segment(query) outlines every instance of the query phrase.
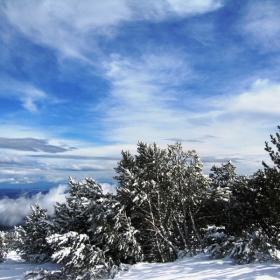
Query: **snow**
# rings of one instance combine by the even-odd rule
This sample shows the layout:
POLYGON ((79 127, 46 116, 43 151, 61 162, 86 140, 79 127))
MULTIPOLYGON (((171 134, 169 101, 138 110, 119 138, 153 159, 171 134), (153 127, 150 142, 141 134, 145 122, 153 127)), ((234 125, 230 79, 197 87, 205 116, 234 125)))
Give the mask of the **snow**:
MULTIPOLYGON (((189 279, 196 280, 209 280, 213 279, 240 280, 242 279, 247 280, 263 280, 280 279, 280 264, 266 263, 261 264, 235 265, 231 259, 227 258, 220 260, 210 260, 207 255, 202 254, 191 258, 185 258, 169 263, 162 264, 158 263, 139 263, 131 267, 129 271, 124 272, 114 279, 133 280, 185 280, 189 279)), ((59 265, 48 263, 41 265, 37 265, 33 263, 23 261, 14 251, 9 253, 4 263, 0 264, 0 280, 10 280, 23 279, 24 272, 35 268, 36 267, 42 267, 49 270, 59 270, 59 265)))
POLYGON ((196 279, 194 280, 227 279, 237 280, 244 279, 255 279, 259 280, 268 279, 280 279, 280 265, 271 263, 242 265, 235 265, 232 259, 228 258, 220 260, 210 260, 208 256, 202 254, 191 258, 184 258, 171 263, 159 264, 161 263, 140 263, 136 265, 127 272, 126 272, 115 279, 138 280, 142 279, 157 280, 175 280, 196 279))
POLYGON ((28 270, 32 270, 37 267, 41 267, 48 270, 58 270, 61 266, 56 264, 50 263, 40 264, 36 264, 32 262, 27 262, 21 259, 17 254, 15 251, 12 251, 8 253, 7 257, 4 262, 0 264, 0 280, 22 280, 24 277, 24 272, 28 270))

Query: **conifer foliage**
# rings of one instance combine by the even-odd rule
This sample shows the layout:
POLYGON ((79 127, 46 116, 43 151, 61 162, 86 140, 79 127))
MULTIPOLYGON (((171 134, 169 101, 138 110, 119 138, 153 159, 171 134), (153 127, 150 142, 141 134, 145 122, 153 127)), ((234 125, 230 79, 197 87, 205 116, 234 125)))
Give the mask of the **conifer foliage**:
POLYGON ((92 179, 87 179, 83 182, 78 182, 70 178, 70 189, 66 204, 56 204, 55 211, 54 225, 57 232, 47 237, 47 242, 54 252, 51 258, 55 261, 63 264, 63 270, 65 274, 73 275, 73 279, 93 279, 98 276, 105 275, 114 275, 117 271, 121 263, 134 263, 138 261, 142 258, 141 248, 136 240, 135 235, 139 232, 131 226, 130 220, 126 215, 124 208, 113 194, 103 194, 101 186, 92 179))
POLYGON ((26 260, 31 260, 37 263, 42 263, 51 260, 52 250, 46 241, 46 237, 52 233, 52 222, 50 218, 47 213, 47 210, 43 209, 37 204, 31 206, 31 211, 26 218, 26 222, 25 227, 19 226, 15 228, 15 232, 17 236, 16 245, 16 250, 20 253, 22 258, 26 260))
POLYGON ((10 249, 11 245, 16 238, 15 233, 11 232, 0 231, 0 263, 3 262, 6 256, 10 249))
MULTIPOLYGON (((277 259, 277 252, 280 248, 280 133, 270 137, 271 141, 276 147, 276 152, 266 143, 265 150, 269 153, 274 166, 263 163, 263 170, 259 170, 251 176, 237 175, 236 168, 231 161, 212 167, 209 176, 204 175, 202 161, 194 150, 184 152, 180 143, 168 145, 167 149, 162 149, 155 144, 148 144, 138 141, 137 155, 133 155, 128 151, 122 151, 122 158, 115 169, 117 174, 115 178, 119 184, 116 196, 110 193, 104 194, 100 185, 92 179, 87 178, 81 182, 76 181, 70 177, 70 189, 65 203, 55 203, 53 217, 49 217, 46 211, 38 205, 31 206, 31 212, 26 218, 26 225, 15 228, 16 241, 14 245, 23 258, 40 263, 50 260, 62 264, 62 270, 54 276, 41 269, 30 271, 26 274, 26 279, 54 279, 93 279, 103 277, 113 278, 118 272, 126 268, 126 264, 132 264, 142 260, 154 262, 165 262, 174 260, 187 254, 192 255, 205 250, 214 258, 230 256, 239 264, 277 259)), ((9 249, 6 236, 0 231, 0 260, 9 249)))
POLYGON ((196 218, 200 215, 203 203, 208 199, 209 184, 209 180, 202 172, 203 165, 195 151, 183 152, 181 144, 169 145, 167 150, 161 149, 155 144, 149 145, 140 141, 138 144, 138 154, 134 157, 127 151, 122 152, 123 159, 119 162, 119 166, 115 169, 118 174, 115 178, 119 181, 120 186, 117 190, 120 201, 126 206, 126 210, 131 219, 133 226, 138 229, 141 233, 138 240, 143 249, 146 260, 163 262, 173 260, 179 257, 183 250, 189 250, 192 248, 196 248, 202 245, 201 228, 205 221, 200 217, 199 222, 196 218))

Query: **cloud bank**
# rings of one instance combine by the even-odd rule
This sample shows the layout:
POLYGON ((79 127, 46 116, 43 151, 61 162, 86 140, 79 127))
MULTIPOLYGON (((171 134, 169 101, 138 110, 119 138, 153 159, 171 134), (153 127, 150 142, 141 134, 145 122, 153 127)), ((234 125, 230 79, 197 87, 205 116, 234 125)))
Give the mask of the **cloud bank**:
MULTIPOLYGON (((67 185, 59 185, 58 187, 50 189, 46 194, 39 192, 29 197, 24 194, 18 198, 14 199, 6 197, 0 199, 0 226, 8 227, 12 227, 21 223, 23 223, 25 217, 31 212, 30 205, 34 205, 36 203, 42 207, 42 208, 47 210, 49 215, 53 215, 54 211, 54 206, 57 202, 62 203, 66 202, 66 197, 68 192, 69 186, 67 185)), ((116 184, 101 183, 102 188, 105 194, 107 192, 116 194, 116 184)))
POLYGON ((72 148, 65 148, 60 146, 50 145, 47 140, 43 139, 27 138, 6 138, 0 137, 0 149, 10 149, 24 151, 28 151, 37 152, 42 151, 40 152, 55 153, 59 153, 64 152, 75 149, 76 148, 70 147, 72 148))
POLYGON ((30 197, 24 196, 24 195, 16 199, 12 199, 7 197, 2 198, 0 201, 0 225, 12 227, 13 226, 22 223, 24 219, 30 212, 30 206, 36 203, 40 205, 42 208, 47 209, 49 215, 52 215, 54 211, 53 205, 57 202, 61 203, 65 202, 65 197, 68 186, 66 185, 60 185, 56 188, 51 189, 48 193, 44 194, 40 192, 30 197))

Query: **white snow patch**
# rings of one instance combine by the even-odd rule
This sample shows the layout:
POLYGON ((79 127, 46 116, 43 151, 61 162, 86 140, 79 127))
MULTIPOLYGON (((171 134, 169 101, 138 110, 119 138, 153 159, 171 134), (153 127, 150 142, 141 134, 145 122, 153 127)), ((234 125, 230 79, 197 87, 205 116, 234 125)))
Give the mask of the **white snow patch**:
POLYGON ((24 277, 24 273, 28 270, 32 270, 36 268, 37 267, 41 267, 47 270, 55 271, 59 270, 61 266, 57 264, 51 263, 40 264, 36 264, 32 262, 27 262, 21 259, 19 255, 14 251, 12 251, 8 253, 7 257, 4 262, 0 264, 0 280, 22 280, 24 277))
MULTIPOLYGON (((258 280, 263 280, 280 279, 280 264, 267 263, 243 265, 235 265, 231 259, 227 258, 220 260, 210 260, 207 255, 202 254, 191 258, 187 257, 173 262, 161 264, 162 263, 139 263, 131 267, 129 271, 123 273, 114 279, 137 280, 210 280, 224 279, 231 280, 249 280, 253 279, 258 280)), ((41 265, 23 261, 14 251, 9 253, 4 263, 0 264, 0 280, 10 280, 23 279, 25 271, 34 269, 36 267, 42 267, 48 270, 58 270, 60 266, 55 264, 49 263, 43 264, 41 265)))
POLYGON ((226 279, 239 280, 243 279, 252 280, 250 279, 263 280, 280 279, 280 265, 271 263, 242 265, 235 265, 232 259, 227 258, 220 260, 212 260, 206 255, 202 254, 191 258, 187 257, 174 262, 161 264, 159 263, 139 263, 133 266, 130 270, 115 278, 115 279, 138 280, 148 279, 151 280, 184 280, 188 279, 193 280, 209 280, 226 279))

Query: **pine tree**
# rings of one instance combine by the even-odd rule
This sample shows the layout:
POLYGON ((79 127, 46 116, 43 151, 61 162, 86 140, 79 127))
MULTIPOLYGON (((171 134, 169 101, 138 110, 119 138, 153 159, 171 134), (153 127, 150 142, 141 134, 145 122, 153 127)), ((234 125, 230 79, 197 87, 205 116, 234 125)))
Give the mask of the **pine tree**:
POLYGON ((31 210, 32 210, 26 218, 26 222, 24 227, 21 226, 15 227, 15 232, 18 237, 18 239, 15 245, 16 249, 20 253, 22 258, 26 260, 31 260, 38 263, 42 263, 51 260, 52 250, 45 239, 53 233, 53 224, 50 218, 47 213, 47 209, 42 209, 39 205, 35 204, 36 205, 31 205, 31 210))
MULTIPOLYGON (((248 179, 246 176, 241 176, 237 175, 236 170, 236 166, 234 166, 230 160, 226 163, 222 163, 220 167, 214 166, 210 169, 213 173, 208 174, 211 179, 212 192, 211 193, 211 206, 213 215, 213 219, 210 219, 210 224, 218 226, 225 226, 225 230, 227 233, 234 234, 241 231, 246 223, 244 217, 246 216, 243 207, 244 207, 241 192, 244 194, 245 190, 247 189, 248 179)), ((244 197, 245 201, 247 199, 244 197)))
POLYGON ((275 137, 271 134, 271 141, 276 147, 278 151, 274 151, 266 141, 265 145, 265 149, 270 155, 271 159, 275 166, 271 167, 267 164, 263 162, 264 169, 256 171, 251 177, 243 176, 237 176, 229 166, 224 166, 221 169, 215 168, 211 170, 215 173, 211 175, 216 191, 216 201, 220 201, 226 196, 225 202, 222 207, 224 214, 221 221, 225 226, 224 236, 219 240, 212 240, 211 252, 217 255, 229 255, 235 258, 238 264, 259 261, 264 261, 270 259, 277 259, 276 250, 279 250, 280 245, 279 241, 280 233, 280 177, 279 166, 280 136, 278 132, 275 137))
POLYGON ((55 207, 55 216, 54 223, 57 230, 56 233, 48 238, 48 244, 54 249, 53 259, 63 264, 64 273, 86 278, 94 277, 100 275, 116 273, 118 267, 122 262, 127 263, 133 263, 141 259, 142 256, 141 249, 135 238, 137 231, 131 226, 130 219, 127 217, 123 207, 113 194, 103 194, 101 186, 92 179, 86 179, 82 182, 78 182, 71 178, 69 182, 71 187, 69 193, 66 204, 57 204, 55 207))
POLYGON ((146 260, 163 262, 173 260, 177 258, 182 250, 189 250, 202 242, 200 234, 201 223, 197 224, 197 217, 199 214, 203 200, 207 198, 207 189, 210 181, 202 173, 202 164, 195 151, 183 152, 181 144, 177 144, 168 146, 168 150, 161 149, 155 144, 149 145, 140 141, 138 144, 138 154, 134 157, 128 152, 122 151, 123 158, 115 169, 118 174, 115 178, 119 181, 120 186, 117 191, 121 201, 126 207, 127 214, 131 217, 132 225, 140 231, 141 235, 139 241, 143 248, 146 260))
POLYGON ((15 234, 12 232, 10 232, 0 231, 0 263, 4 261, 4 259, 11 248, 13 243, 15 239, 15 234))
MULTIPOLYGON (((271 134, 271 143, 276 146, 276 151, 265 142, 265 149, 269 154, 274 166, 271 167, 263 161, 264 170, 258 170, 253 176, 249 183, 250 195, 249 202, 252 219, 254 224, 259 226, 269 239, 271 243, 279 249, 280 245, 279 239, 280 235, 280 158, 279 154, 280 150, 280 134, 276 132, 276 138, 271 134)), ((280 131, 280 126, 277 127, 280 131)))
POLYGON ((52 256, 52 258, 55 262, 63 264, 62 271, 62 275, 67 275, 67 279, 93 279, 106 275, 108 268, 104 252, 90 242, 88 234, 80 234, 76 232, 71 231, 63 234, 53 234, 47 238, 48 243, 55 249, 55 251, 52 256))
MULTIPOLYGON (((202 170, 203 164, 196 152, 193 150, 187 152, 187 153, 182 150, 182 146, 179 142, 174 145, 168 145, 168 158, 167 173, 172 192, 172 196, 174 197, 173 205, 176 209, 174 219, 178 225, 178 230, 177 235, 182 236, 182 241, 187 243, 184 245, 188 248, 201 248, 203 245, 201 234, 202 234, 202 229, 207 225, 208 213, 205 213, 204 207, 209 199, 210 191, 210 179, 204 175, 202 170)), ((182 248, 183 244, 181 242, 180 247, 182 248)))

